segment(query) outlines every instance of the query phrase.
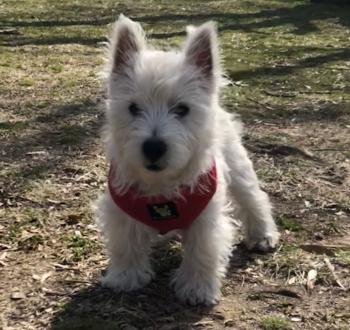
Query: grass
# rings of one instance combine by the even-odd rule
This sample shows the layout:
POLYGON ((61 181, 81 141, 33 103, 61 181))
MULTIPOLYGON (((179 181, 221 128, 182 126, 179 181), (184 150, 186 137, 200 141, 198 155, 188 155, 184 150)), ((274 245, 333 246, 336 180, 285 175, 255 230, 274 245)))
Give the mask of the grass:
POLYGON ((280 227, 286 230, 288 230, 292 232, 297 232, 302 230, 302 226, 296 221, 293 219, 285 217, 280 217, 278 220, 278 225, 279 223, 280 227))
POLYGON ((34 80, 28 79, 23 79, 18 82, 19 86, 28 87, 33 86, 35 82, 34 80))
MULTIPOLYGON (((287 245, 281 247, 278 252, 273 257, 267 260, 265 265, 265 269, 269 269, 271 273, 273 273, 275 277, 280 277, 287 278, 290 276, 296 276, 300 275, 300 271, 304 270, 304 264, 300 262, 303 260, 304 255, 303 251, 296 246, 287 245)), ((305 259, 304 262, 308 262, 305 259)))
POLYGON ((49 69, 51 71, 54 73, 60 73, 64 70, 64 66, 62 65, 52 65, 54 66, 50 66, 49 69))
MULTIPOLYGON (((4 0, 0 7, 0 137, 2 143, 0 153, 0 265, 4 269, 0 286, 9 290, 0 291, 0 327, 47 329, 54 324, 60 329, 109 328, 127 327, 172 328, 224 328, 226 321, 244 329, 282 329, 293 326, 288 321, 294 313, 303 313, 300 328, 323 328, 326 320, 332 328, 343 328, 349 321, 345 293, 338 287, 324 263, 324 255, 306 252, 299 248, 304 243, 330 242, 340 236, 348 235, 349 196, 347 192, 350 142, 348 133, 350 122, 349 63, 350 7, 313 3, 307 0, 176 1, 144 0, 131 2, 106 0, 78 0, 74 1, 30 0, 20 1, 4 0), (114 20, 122 12, 141 23, 151 44, 167 49, 181 45, 187 24, 197 25, 210 19, 217 21, 224 69, 232 83, 223 90, 222 103, 228 111, 239 113, 246 127, 244 138, 263 188, 273 200, 274 210, 282 236, 282 242, 278 250, 271 254, 262 256, 239 249, 232 255, 232 264, 225 286, 225 296, 220 305, 212 309, 192 308, 178 304, 168 286, 170 276, 181 261, 181 249, 179 241, 156 247, 152 262, 158 277, 147 288, 136 293, 119 295, 100 288, 96 282, 108 265, 89 205, 104 188, 107 168, 100 136, 103 119, 102 111, 104 91, 99 75, 103 64, 104 42, 114 20), (310 269, 317 269, 316 289, 302 300, 274 295, 274 305, 266 294, 254 293, 277 288, 305 291, 305 280, 310 269), (26 293, 26 301, 12 301, 9 293, 13 287, 26 293), (44 283, 33 282, 32 274, 51 274, 44 283), (271 315, 257 321, 257 315, 271 315), (255 300, 249 299, 250 294, 261 297, 255 300)), ((341 283, 348 288, 349 253, 345 248, 329 258, 341 283)))
POLYGON ((265 330, 285 330, 289 329, 289 325, 287 321, 283 318, 276 316, 270 316, 261 320, 261 328, 265 330))
POLYGON ((40 235, 32 235, 21 240, 18 245, 21 250, 29 252, 29 251, 33 251, 39 248, 39 246, 44 244, 45 242, 44 238, 40 235))
MULTIPOLYGON (((8 229, 7 235, 6 235, 5 239, 13 242, 20 241, 23 236, 23 232, 34 231, 38 230, 38 229, 42 228, 43 223, 43 219, 45 216, 46 212, 42 210, 39 211, 33 208, 28 207, 21 209, 21 219, 16 219, 15 217, 10 219, 11 220, 11 224, 8 229)), ((29 239, 29 241, 39 241, 39 235, 30 236, 32 235, 28 235, 23 239, 29 239)))
POLYGON ((20 121, 18 122, 1 122, 0 125, 0 130, 14 131, 16 131, 18 132, 26 128, 27 124, 26 122, 20 121))
POLYGON ((67 247, 72 253, 72 260, 75 262, 81 261, 83 259, 89 256, 90 253, 96 252, 96 243, 86 238, 82 237, 76 234, 67 238, 67 247))
POLYGON ((340 250, 337 252, 336 253, 335 259, 337 263, 339 263, 345 266, 345 267, 349 267, 350 265, 350 251, 349 249, 347 250, 340 250))

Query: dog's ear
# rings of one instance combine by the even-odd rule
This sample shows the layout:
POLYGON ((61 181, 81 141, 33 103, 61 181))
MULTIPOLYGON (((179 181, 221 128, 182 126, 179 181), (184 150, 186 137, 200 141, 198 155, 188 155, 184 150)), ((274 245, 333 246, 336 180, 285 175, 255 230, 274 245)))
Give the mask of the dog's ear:
POLYGON ((145 47, 145 40, 144 33, 139 23, 134 22, 128 18, 121 14, 118 19, 114 24, 113 32, 112 37, 110 42, 111 60, 112 72, 116 73, 120 73, 128 66, 132 65, 133 60, 140 50, 145 47))
POLYGON ((217 39, 216 26, 214 22, 209 22, 202 25, 197 28, 190 26, 187 29, 188 36, 185 43, 184 50, 187 63, 188 63, 198 68, 204 78, 210 82, 212 86, 215 86, 216 80, 218 74, 219 68, 218 43, 217 39))

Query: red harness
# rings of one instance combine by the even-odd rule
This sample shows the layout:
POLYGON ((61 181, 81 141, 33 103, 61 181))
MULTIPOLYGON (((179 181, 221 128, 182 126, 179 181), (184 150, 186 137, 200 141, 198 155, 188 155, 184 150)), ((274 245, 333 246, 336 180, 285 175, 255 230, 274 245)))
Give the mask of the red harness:
POLYGON ((180 192, 181 197, 177 197, 173 199, 168 199, 162 196, 156 196, 152 197, 140 196, 134 188, 129 188, 126 192, 121 194, 115 191, 112 185, 112 175, 114 168, 110 170, 108 181, 108 185, 111 196, 116 205, 128 215, 137 220, 157 230, 163 234, 175 229, 184 229, 190 226, 200 214, 208 204, 215 192, 217 187, 217 175, 215 161, 212 167, 208 173, 201 175, 195 188, 192 191, 189 186, 185 186, 181 187, 180 192))

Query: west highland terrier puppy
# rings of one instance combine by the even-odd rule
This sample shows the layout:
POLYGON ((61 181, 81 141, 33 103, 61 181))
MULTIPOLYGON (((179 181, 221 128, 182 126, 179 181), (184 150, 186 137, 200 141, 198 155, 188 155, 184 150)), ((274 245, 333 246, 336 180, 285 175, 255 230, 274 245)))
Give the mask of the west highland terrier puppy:
POLYGON ((139 289, 151 281, 154 276, 149 259, 151 244, 157 236, 176 230, 181 233, 184 249, 183 260, 172 281, 176 296, 182 301, 192 304, 216 304, 220 296, 220 290, 232 250, 234 230, 230 197, 233 197, 243 223, 247 247, 268 250, 276 246, 279 235, 271 213, 271 207, 268 197, 259 187, 259 182, 241 140, 241 126, 234 116, 227 113, 219 106, 219 89, 223 82, 219 57, 217 35, 214 23, 210 22, 197 27, 188 28, 186 40, 181 50, 165 52, 148 47, 141 26, 122 15, 115 23, 109 49, 109 60, 107 72, 106 146, 110 168, 107 191, 97 200, 96 211, 99 225, 105 239, 110 258, 109 268, 102 280, 102 284, 117 291, 129 291, 139 289))

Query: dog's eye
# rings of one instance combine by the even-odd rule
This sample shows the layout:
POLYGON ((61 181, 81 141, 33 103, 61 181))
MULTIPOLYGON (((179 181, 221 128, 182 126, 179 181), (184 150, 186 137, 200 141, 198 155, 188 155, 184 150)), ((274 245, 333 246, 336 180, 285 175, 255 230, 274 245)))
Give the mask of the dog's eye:
POLYGON ((134 103, 131 103, 128 108, 130 113, 132 116, 136 116, 140 114, 141 113, 141 109, 134 103))
POLYGON ((172 112, 178 116, 180 117, 184 117, 188 114, 190 110, 188 106, 186 104, 182 104, 182 103, 178 105, 177 104, 176 108, 174 108, 172 112))

